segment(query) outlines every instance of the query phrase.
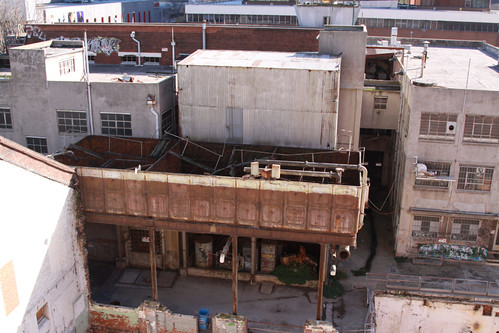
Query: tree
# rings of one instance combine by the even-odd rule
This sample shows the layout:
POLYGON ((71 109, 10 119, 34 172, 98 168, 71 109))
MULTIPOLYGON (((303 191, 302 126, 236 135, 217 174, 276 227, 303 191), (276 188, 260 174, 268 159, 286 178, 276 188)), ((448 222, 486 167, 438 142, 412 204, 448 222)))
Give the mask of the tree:
POLYGON ((0 0, 0 54, 7 52, 7 45, 9 41, 6 36, 13 35, 16 40, 18 36, 24 32, 24 24, 26 23, 26 19, 25 4, 23 0, 0 0))

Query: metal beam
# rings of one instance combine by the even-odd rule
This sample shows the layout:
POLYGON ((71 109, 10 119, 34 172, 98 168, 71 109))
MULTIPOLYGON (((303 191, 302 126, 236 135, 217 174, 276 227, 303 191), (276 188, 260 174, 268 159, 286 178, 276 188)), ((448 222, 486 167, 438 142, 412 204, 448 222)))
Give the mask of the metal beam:
POLYGON ((256 239, 257 238, 253 237, 251 239, 251 278, 254 278, 256 274, 256 239))
POLYGON ((194 233, 199 233, 225 235, 236 235, 240 237, 270 239, 311 243, 321 243, 343 245, 355 245, 355 235, 341 234, 332 234, 322 233, 306 230, 293 231, 280 229, 272 229, 254 228, 237 225, 232 225, 217 223, 209 223, 186 221, 177 221, 169 219, 160 219, 149 217, 132 216, 126 215, 86 212, 85 214, 87 222, 96 223, 127 226, 146 229, 150 228, 182 231, 194 233))
POLYGON ((149 245, 150 259, 151 281, 152 286, 153 300, 156 301, 158 300, 157 281, 156 270, 155 249, 155 232, 153 228, 149 228, 149 245))
MULTIPOLYGON (((338 178, 338 173, 336 172, 311 171, 305 170, 296 170, 284 169, 280 169, 280 174, 282 175, 303 176, 307 177, 328 178, 338 178)), ((244 167, 244 172, 248 173, 252 171, 250 167, 244 167)), ((264 170, 264 168, 259 168, 260 172, 264 170)))
POLYGON ((187 237, 187 233, 184 231, 182 231, 182 266, 185 270, 186 269, 188 268, 188 264, 187 262, 188 258, 188 254, 187 237))
POLYGON ((233 314, 237 316, 238 298, 238 237, 236 236, 231 236, 232 240, 232 293, 233 299, 232 303, 233 307, 233 314))

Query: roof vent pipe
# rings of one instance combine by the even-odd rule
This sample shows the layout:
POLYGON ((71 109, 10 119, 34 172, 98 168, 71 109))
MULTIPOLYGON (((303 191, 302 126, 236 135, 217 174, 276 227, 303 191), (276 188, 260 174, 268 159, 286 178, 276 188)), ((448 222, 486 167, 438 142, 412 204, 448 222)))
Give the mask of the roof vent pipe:
POLYGON ((135 31, 133 31, 130 33, 130 37, 138 44, 138 64, 135 65, 138 66, 142 66, 141 63, 141 53, 140 42, 136 39, 135 38, 135 31))
POLYGON ((203 46, 203 50, 207 49, 206 48, 206 20, 203 20, 202 25, 202 36, 203 46))

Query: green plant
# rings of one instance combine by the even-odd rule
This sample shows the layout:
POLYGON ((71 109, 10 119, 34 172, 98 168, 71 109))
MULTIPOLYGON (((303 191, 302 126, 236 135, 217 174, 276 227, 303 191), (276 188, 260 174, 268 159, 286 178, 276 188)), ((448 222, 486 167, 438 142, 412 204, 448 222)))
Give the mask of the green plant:
POLYGON ((355 276, 364 276, 366 275, 366 271, 365 267, 363 267, 357 270, 351 270, 351 271, 354 277, 355 276))
POLYGON ((394 258, 397 263, 403 263, 407 261, 408 261, 409 258, 404 256, 395 256, 395 258, 394 258))
POLYGON ((277 266, 274 270, 272 274, 276 276, 280 282, 285 283, 283 284, 289 285, 293 284, 300 285, 305 284, 307 281, 315 279, 312 273, 312 270, 310 266, 296 264, 294 265, 288 265, 290 266, 283 265, 277 266))
POLYGON ((332 299, 332 298, 336 298, 342 296, 345 292, 343 285, 336 279, 332 278, 326 286, 324 287, 323 292, 324 297, 332 299))

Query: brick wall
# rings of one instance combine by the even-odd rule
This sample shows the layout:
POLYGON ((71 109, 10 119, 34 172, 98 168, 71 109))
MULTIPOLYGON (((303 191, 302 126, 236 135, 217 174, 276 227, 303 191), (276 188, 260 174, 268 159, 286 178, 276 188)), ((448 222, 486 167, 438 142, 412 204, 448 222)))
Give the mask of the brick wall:
MULTIPOLYGON (((180 24, 176 25, 168 24, 40 24, 32 28, 37 34, 27 33, 27 40, 28 44, 61 37, 70 39, 75 38, 83 39, 83 33, 86 29, 88 39, 95 37, 114 37, 120 39, 119 52, 137 52, 137 44, 130 37, 130 32, 135 31, 137 40, 141 41, 141 52, 148 52, 161 53, 161 65, 172 65, 171 37, 173 28, 176 42, 175 53, 177 57, 181 53, 188 54, 202 48, 202 28, 200 24, 180 24), (161 51, 167 47, 168 51, 161 51)), ((319 29, 271 27, 255 27, 231 25, 208 25, 206 32, 206 46, 210 49, 249 50, 295 52, 318 52, 318 39, 319 29)), ((99 53, 95 60, 96 63, 119 63, 120 59, 114 51, 109 57, 99 53)))

